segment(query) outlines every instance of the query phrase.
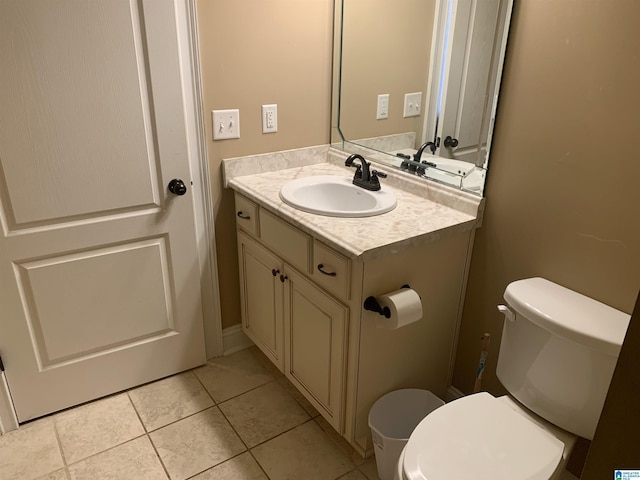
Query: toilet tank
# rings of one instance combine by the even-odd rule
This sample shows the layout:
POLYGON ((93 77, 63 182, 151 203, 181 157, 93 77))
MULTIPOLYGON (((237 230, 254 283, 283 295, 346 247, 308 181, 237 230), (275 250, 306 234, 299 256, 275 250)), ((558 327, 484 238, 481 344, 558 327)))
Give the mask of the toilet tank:
POLYGON ((513 321, 506 315, 497 365, 497 376, 510 394, 526 407, 557 426, 582 437, 592 440, 629 322, 630 316, 597 301, 542 278, 532 278, 513 282, 506 287, 504 297, 514 315, 513 321))

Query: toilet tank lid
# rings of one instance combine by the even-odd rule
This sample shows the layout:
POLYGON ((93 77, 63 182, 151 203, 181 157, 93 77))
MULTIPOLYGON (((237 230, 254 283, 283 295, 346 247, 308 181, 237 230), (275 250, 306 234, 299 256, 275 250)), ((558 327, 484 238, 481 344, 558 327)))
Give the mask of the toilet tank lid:
POLYGON ((520 314, 528 318, 536 324, 554 334, 600 352, 617 357, 624 339, 631 316, 600 302, 542 278, 537 277, 515 281, 507 286, 504 295, 505 300, 520 314))

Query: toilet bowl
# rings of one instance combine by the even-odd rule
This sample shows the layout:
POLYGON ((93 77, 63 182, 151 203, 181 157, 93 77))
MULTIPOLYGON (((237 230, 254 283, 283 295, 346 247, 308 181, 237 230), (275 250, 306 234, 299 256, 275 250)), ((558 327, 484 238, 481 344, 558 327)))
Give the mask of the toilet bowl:
POLYGON ((395 473, 394 480, 465 478, 482 479, 526 479, 545 480, 558 478, 564 469, 577 437, 549 423, 529 412, 508 396, 498 397, 483 392, 461 398, 442 407, 425 418, 416 428, 400 456, 395 473))
POLYGON ((509 304, 498 309, 506 314, 496 372, 509 395, 497 398, 486 392, 466 396, 444 405, 423 419, 414 430, 400 456, 394 476, 396 480, 445 480, 470 477, 476 480, 546 480, 560 478, 578 435, 592 440, 629 321, 630 316, 540 277, 512 282, 503 295, 509 304))

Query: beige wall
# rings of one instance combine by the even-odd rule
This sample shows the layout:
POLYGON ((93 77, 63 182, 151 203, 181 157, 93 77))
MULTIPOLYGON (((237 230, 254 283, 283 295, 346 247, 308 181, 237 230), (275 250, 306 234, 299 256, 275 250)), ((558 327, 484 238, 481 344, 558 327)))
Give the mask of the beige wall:
POLYGON ((244 0, 240 1, 198 0, 197 4, 206 132, 213 194, 223 329, 240 321, 238 275, 233 198, 232 192, 222 188, 221 159, 329 143, 333 17, 333 0, 244 0), (212 142, 211 109, 239 108, 241 139, 212 142), (262 134, 261 119, 261 104, 278 104, 278 133, 262 134))
POLYGON ((640 394, 640 377, 637 372, 640 364, 640 349, 636 347, 640 342, 640 297, 638 297, 633 315, 612 381, 610 389, 592 445, 581 478, 585 480, 596 480, 612 478, 613 469, 638 469, 640 454, 640 416, 637 405, 640 394))
POLYGON ((347 140, 352 140, 412 131, 417 133, 418 142, 421 144, 423 116, 403 118, 404 97, 406 93, 423 92, 423 114, 429 70, 431 40, 435 9, 435 0, 404 0, 391 2, 387 0, 352 0, 345 3, 343 13, 344 22, 342 52, 344 60, 342 71, 342 87, 343 91, 340 115, 341 130, 347 140), (378 94, 390 94, 389 118, 376 120, 378 94))
POLYGON ((453 381, 454 385, 465 392, 472 391, 483 331, 493 335, 483 386, 494 393, 503 392, 494 372, 503 322, 495 306, 503 301, 502 294, 509 281, 532 276, 542 276, 628 313, 632 310, 640 284, 640 161, 636 147, 640 126, 640 31, 637 23, 640 16, 640 3, 635 0, 541 1, 515 2, 515 4, 488 178, 484 224, 476 236, 453 381))

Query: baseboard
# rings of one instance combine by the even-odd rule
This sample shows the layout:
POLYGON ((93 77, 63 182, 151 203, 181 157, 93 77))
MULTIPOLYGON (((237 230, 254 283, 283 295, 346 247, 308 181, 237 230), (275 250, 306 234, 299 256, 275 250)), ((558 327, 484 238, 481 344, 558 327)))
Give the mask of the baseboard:
POLYGON ((447 403, 449 402, 465 396, 465 394, 461 391, 453 386, 450 386, 447 391, 445 400, 447 403))
POLYGON ((13 406, 9 390, 4 371, 0 372, 0 434, 4 434, 10 431, 16 430, 19 427, 17 418, 13 406))
POLYGON ((243 333, 241 324, 237 324, 222 330, 223 342, 223 355, 225 356, 230 354, 247 348, 253 345, 253 342, 243 333))

